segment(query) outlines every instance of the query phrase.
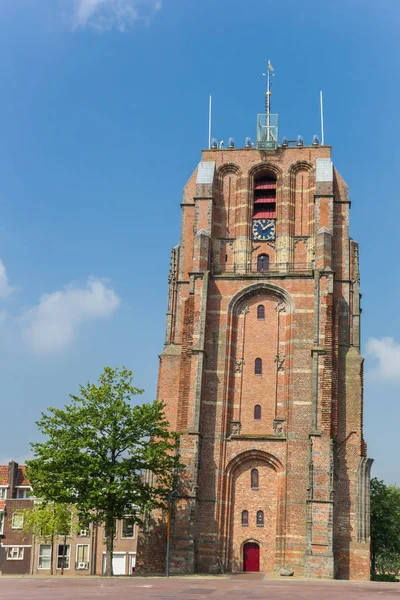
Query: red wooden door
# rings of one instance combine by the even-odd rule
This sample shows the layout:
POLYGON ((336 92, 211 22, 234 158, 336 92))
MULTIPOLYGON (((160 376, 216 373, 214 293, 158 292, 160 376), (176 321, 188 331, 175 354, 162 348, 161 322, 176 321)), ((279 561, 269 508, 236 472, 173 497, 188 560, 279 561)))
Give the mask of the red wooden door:
POLYGON ((248 572, 259 572, 260 568, 260 552, 259 545, 254 542, 247 542, 243 548, 243 571, 248 572))

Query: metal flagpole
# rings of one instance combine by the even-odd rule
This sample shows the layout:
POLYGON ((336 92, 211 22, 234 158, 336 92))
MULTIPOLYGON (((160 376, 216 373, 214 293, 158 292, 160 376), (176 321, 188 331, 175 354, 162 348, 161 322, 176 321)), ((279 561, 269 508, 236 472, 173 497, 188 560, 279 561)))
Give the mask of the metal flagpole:
POLYGON ((211 146, 211 126, 212 108, 212 96, 210 93, 209 100, 209 115, 208 134, 208 147, 210 150, 211 146))
POLYGON ((320 92, 320 108, 321 128, 321 142, 323 146, 324 144, 324 125, 323 106, 323 95, 321 90, 320 92))
POLYGON ((267 123, 267 141, 270 141, 270 94, 271 96, 270 87, 270 73, 271 67, 270 60, 268 60, 267 75, 267 86, 266 101, 267 123))

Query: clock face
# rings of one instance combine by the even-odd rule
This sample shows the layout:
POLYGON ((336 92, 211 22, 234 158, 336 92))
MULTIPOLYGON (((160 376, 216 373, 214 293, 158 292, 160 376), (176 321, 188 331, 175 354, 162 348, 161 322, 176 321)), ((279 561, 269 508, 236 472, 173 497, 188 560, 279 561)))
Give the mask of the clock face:
POLYGON ((262 241, 268 241, 275 240, 275 219, 253 219, 253 240, 262 241))

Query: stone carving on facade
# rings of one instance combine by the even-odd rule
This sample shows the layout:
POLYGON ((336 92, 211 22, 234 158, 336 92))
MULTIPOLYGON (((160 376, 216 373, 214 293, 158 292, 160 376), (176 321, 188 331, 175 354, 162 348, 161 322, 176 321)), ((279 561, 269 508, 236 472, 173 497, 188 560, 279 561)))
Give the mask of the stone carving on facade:
POLYGON ((194 294, 195 284, 195 278, 193 274, 190 274, 189 281, 189 292, 190 294, 194 294))
POLYGON ((243 366, 245 363, 245 361, 243 357, 239 360, 240 361, 235 360, 235 372, 237 373, 241 373, 242 371, 243 366))
POLYGON ((247 305, 243 307, 241 311, 241 314, 245 315, 244 316, 250 312, 250 310, 248 306, 247 305))
POLYGON ((172 249, 170 257, 170 266, 168 278, 168 283, 170 284, 176 281, 177 264, 178 252, 178 247, 176 247, 172 249))
POLYGON ((231 421, 230 426, 231 424, 230 433, 232 435, 239 435, 241 430, 241 423, 238 421, 231 421))
POLYGON ((283 419, 275 418, 273 422, 273 427, 274 435, 280 436, 283 435, 284 431, 284 426, 285 420, 283 419))
POLYGON ((284 303, 285 302, 280 302, 279 300, 276 304, 275 309, 278 313, 285 313, 286 311, 286 307, 284 303))

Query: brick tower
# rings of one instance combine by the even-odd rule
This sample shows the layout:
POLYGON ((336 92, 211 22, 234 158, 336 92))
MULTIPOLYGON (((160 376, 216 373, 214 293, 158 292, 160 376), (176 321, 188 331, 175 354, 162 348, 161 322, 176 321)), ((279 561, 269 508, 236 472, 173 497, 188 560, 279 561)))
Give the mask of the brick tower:
MULTIPOLYGON (((360 307, 358 245, 349 236, 349 202, 347 186, 331 162, 331 146, 288 142, 278 143, 277 116, 269 113, 269 105, 266 115, 258 115, 256 143, 240 148, 215 146, 202 152, 201 160, 183 190, 180 244, 172 249, 165 345, 160 358, 158 397, 166 403, 170 426, 180 432, 180 453, 185 467, 172 510, 170 569, 172 573, 208 572, 221 561, 227 571, 276 571, 284 567, 294 570, 295 575, 350 579, 369 579, 369 473, 372 460, 367 458, 363 434, 363 359, 360 353, 360 307)), ((157 555, 153 545, 147 567, 157 555)))

